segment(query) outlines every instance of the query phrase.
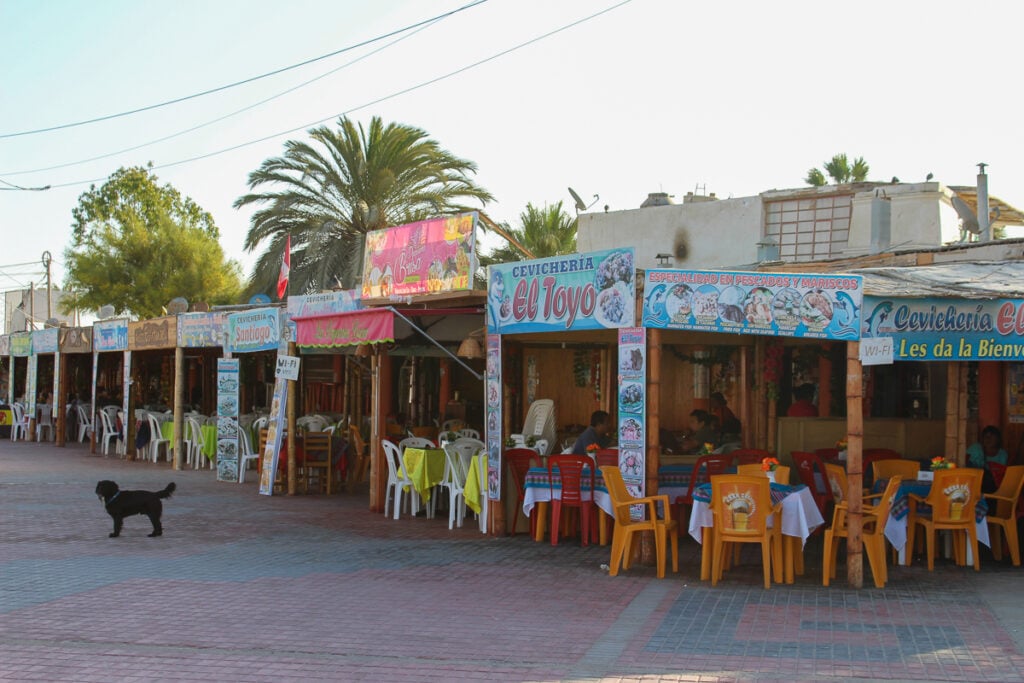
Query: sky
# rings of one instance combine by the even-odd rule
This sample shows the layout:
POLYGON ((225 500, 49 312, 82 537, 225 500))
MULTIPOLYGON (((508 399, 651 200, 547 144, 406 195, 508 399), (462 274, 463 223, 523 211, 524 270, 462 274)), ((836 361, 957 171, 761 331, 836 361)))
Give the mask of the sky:
POLYGON ((802 186, 807 171, 840 151, 869 162, 871 180, 923 181, 928 173, 947 185, 974 185, 979 161, 988 163, 990 194, 1024 208, 1021 105, 1014 95, 1022 61, 1018 44, 1024 2, 874 2, 858 3, 648 0, 488 0, 424 27, 254 82, 133 115, 48 132, 11 135, 116 114, 218 88, 349 47, 467 5, 473 0, 175 0, 0 0, 0 163, 0 187, 52 187, 45 191, 0 191, 0 292, 40 281, 42 252, 53 254, 54 284, 61 283, 77 198, 121 167, 153 163, 160 183, 169 183, 213 214, 226 255, 239 261, 247 275, 258 254, 242 250, 253 208, 233 209, 232 203, 247 190, 247 176, 265 159, 282 154, 285 140, 306 140, 309 127, 333 124, 342 113, 361 123, 373 116, 422 128, 446 149, 478 164, 475 180, 497 198, 486 210, 493 219, 514 223, 528 204, 562 203, 572 213, 571 186, 595 211, 636 209, 650 192, 668 192, 679 202, 688 191, 728 198, 802 186))

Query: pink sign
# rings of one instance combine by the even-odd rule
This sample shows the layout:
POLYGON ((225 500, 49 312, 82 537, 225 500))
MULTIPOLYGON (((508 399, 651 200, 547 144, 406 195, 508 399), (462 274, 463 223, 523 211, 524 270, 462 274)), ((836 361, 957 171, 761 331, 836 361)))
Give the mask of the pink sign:
POLYGON ((365 249, 362 294, 362 298, 382 298, 471 289, 473 273, 476 269, 475 240, 476 211, 454 216, 431 219, 367 233, 365 249))
POLYGON ((376 310, 364 310, 342 313, 324 314, 293 319, 297 324, 297 345, 301 347, 333 347, 394 341, 394 316, 390 309, 378 309, 376 310))

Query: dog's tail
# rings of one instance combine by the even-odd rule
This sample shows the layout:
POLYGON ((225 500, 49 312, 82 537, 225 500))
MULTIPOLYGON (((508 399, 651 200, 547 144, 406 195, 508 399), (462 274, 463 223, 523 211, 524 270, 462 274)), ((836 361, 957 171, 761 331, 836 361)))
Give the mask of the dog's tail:
POLYGON ((171 497, 171 496, 176 489, 176 484, 172 482, 168 484, 168 486, 157 494, 159 498, 163 499, 171 497))

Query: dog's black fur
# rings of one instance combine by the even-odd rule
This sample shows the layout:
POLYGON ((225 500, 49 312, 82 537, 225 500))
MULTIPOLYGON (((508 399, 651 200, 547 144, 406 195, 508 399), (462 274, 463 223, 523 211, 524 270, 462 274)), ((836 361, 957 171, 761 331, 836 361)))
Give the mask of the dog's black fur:
POLYGON ((124 518, 133 515, 145 515, 149 517, 153 527, 153 532, 148 536, 153 537, 162 536, 162 527, 161 522, 162 506, 161 499, 169 498, 176 489, 176 485, 172 482, 164 489, 158 492, 139 490, 120 490, 115 482, 107 480, 97 482, 96 493, 104 505, 106 510, 114 520, 114 528, 109 537, 113 538, 119 536, 122 529, 124 518))

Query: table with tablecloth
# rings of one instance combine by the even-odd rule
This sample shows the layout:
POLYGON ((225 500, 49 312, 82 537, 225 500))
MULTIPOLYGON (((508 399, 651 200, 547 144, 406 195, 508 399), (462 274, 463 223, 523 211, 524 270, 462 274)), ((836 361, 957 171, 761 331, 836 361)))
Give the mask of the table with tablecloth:
MULTIPOLYGON (((793 583, 795 574, 802 574, 803 545, 814 529, 826 523, 816 505, 810 489, 802 484, 793 486, 770 483, 772 505, 782 503, 781 528, 784 544, 784 570, 786 583, 793 583), (796 539, 800 539, 800 547, 796 546, 796 539)), ((711 483, 695 486, 693 509, 690 516, 689 532, 692 537, 704 546, 702 550, 701 580, 709 580, 711 576, 711 546, 709 533, 713 533, 714 520, 711 508, 711 483)), ((769 526, 773 522, 769 516, 769 526)))
MULTIPOLYGON (((215 424, 202 424, 200 429, 203 439, 203 445, 201 451, 207 458, 212 460, 216 458, 217 450, 217 428, 215 424)), ((161 424, 161 438, 168 440, 172 451, 175 443, 174 421, 166 421, 161 424)))
MULTIPOLYGON (((538 516, 536 526, 535 540, 542 541, 546 530, 547 504, 552 500, 552 491, 555 499, 561 499, 561 478, 556 468, 549 477, 548 469, 541 467, 533 467, 528 470, 524 483, 525 487, 523 509, 525 516, 530 517, 536 505, 538 516)), ((605 515, 614 516, 614 509, 600 470, 595 473, 595 486, 592 500, 605 515)), ((587 500, 590 496, 588 469, 584 469, 584 478, 582 486, 582 497, 587 500)), ((598 524, 600 533, 599 542, 604 546, 607 542, 604 520, 600 519, 598 524)))
POLYGON ((435 448, 421 448, 407 447, 402 454, 403 463, 407 474, 412 482, 415 490, 425 502, 430 500, 432 489, 443 481, 445 470, 445 453, 443 449, 435 448))
MULTIPOLYGON (((906 550, 908 517, 911 493, 920 497, 928 497, 933 482, 925 480, 903 480, 900 485, 891 506, 884 532, 887 539, 898 552, 898 559, 901 564, 905 564, 907 559, 906 550)), ((975 505, 975 516, 978 542, 990 546, 990 540, 987 522, 987 503, 982 496, 975 505)), ((883 479, 874 483, 873 492, 882 492, 889 480, 883 479)), ((972 549, 968 547, 968 563, 973 563, 972 549)), ((928 509, 923 504, 921 509, 928 509)))
POLYGON ((468 467, 464 491, 464 496, 466 504, 473 512, 479 515, 486 501, 487 489, 481 489, 481 473, 486 477, 487 467, 487 454, 483 451, 471 459, 468 467))

